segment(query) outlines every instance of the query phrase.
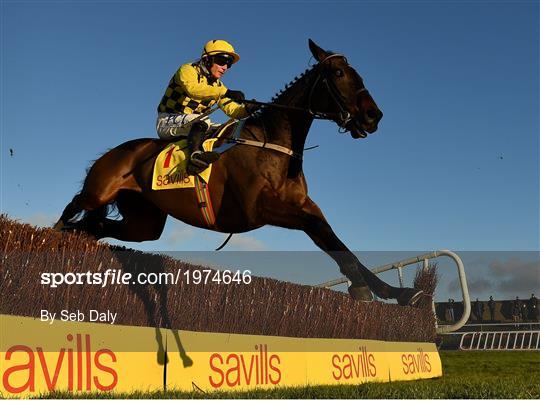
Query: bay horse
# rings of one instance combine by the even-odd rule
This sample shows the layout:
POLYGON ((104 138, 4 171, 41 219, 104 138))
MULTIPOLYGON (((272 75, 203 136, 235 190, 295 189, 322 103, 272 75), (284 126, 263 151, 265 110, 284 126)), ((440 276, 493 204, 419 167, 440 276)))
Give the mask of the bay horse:
POLYGON ((291 150, 292 155, 266 148, 237 145, 227 150, 214 165, 208 185, 215 215, 215 225, 209 228, 199 210, 195 191, 183 189, 152 190, 151 182, 155 157, 169 142, 159 139, 139 139, 126 142, 108 151, 95 161, 88 172, 82 189, 66 207, 55 226, 57 230, 72 229, 85 231, 98 239, 110 237, 123 241, 147 241, 160 239, 168 215, 193 226, 225 233, 242 233, 268 225, 303 231, 338 264, 340 270, 350 281, 349 293, 355 299, 368 302, 373 299, 372 292, 382 299, 396 299, 400 305, 415 305, 423 291, 410 288, 400 288, 391 286, 380 279, 360 262, 335 234, 316 203, 309 197, 301 160, 307 135, 314 118, 332 119, 343 131, 349 131, 353 138, 363 138, 376 131, 383 114, 366 88, 360 75, 349 65, 345 56, 325 51, 310 39, 309 47, 317 63, 291 82, 272 102, 276 107, 263 107, 246 120, 240 137, 276 145, 291 150), (107 218, 107 211, 110 204, 116 204, 122 220, 107 218), (69 221, 82 214, 78 221, 69 221))

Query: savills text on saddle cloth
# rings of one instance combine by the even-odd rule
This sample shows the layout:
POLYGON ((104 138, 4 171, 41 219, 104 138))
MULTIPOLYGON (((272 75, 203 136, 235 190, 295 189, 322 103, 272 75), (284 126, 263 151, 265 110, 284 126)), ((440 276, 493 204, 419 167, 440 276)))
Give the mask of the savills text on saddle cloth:
MULTIPOLYGON (((152 183, 152 190, 195 188, 195 178, 186 174, 186 167, 189 159, 187 143, 187 139, 184 138, 165 147, 160 153, 155 160, 152 183)), ((231 120, 222 126, 216 136, 206 140, 203 144, 204 151, 211 151, 219 137, 222 135, 226 128, 235 123, 236 120, 231 120)), ((205 182, 209 182, 212 166, 211 164, 208 168, 199 174, 200 178, 205 182)))
MULTIPOLYGON (((153 190, 175 189, 186 188, 195 188, 195 178, 186 174, 186 168, 189 157, 187 153, 187 139, 183 139, 169 144, 158 156, 155 161, 153 174, 152 185, 153 190)), ((203 147, 206 151, 212 150, 214 144, 217 139, 213 138, 204 142, 203 147)), ((204 181, 208 182, 210 176, 212 164, 207 169, 200 173, 200 175, 204 181)))

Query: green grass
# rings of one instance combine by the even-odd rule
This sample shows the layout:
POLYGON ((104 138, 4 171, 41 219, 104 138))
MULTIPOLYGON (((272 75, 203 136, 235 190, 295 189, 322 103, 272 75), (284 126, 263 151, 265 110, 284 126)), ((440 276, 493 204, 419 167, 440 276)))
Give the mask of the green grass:
POLYGON ((195 399, 199 398, 272 399, 288 398, 297 399, 337 398, 352 399, 363 398, 376 399, 387 398, 400 399, 437 398, 512 399, 519 398, 523 399, 540 398, 540 352, 465 352, 448 351, 440 353, 443 364, 443 378, 405 382, 381 383, 369 383, 361 385, 319 386, 292 388, 281 388, 273 390, 260 390, 241 392, 180 392, 126 393, 122 394, 96 393, 91 394, 55 393, 48 394, 46 398, 174 398, 195 399))

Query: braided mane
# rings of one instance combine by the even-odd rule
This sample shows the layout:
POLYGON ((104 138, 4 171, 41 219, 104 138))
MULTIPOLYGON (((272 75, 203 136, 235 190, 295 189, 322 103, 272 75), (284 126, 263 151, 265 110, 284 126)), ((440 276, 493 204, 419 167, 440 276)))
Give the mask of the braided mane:
MULTIPOLYGON (((311 67, 307 69, 299 75, 293 78, 290 82, 285 85, 283 89, 276 93, 271 99, 271 103, 280 103, 280 100, 289 93, 291 89, 296 88, 298 84, 304 82, 307 77, 311 76, 315 68, 318 64, 316 64, 311 67)), ((264 106, 256 112, 253 116, 260 116, 265 110, 269 110, 271 108, 264 106)))
POLYGON ((285 85, 284 89, 283 89, 278 92, 272 97, 271 102, 277 102, 295 85, 301 81, 306 77, 313 71, 315 66, 311 66, 313 67, 307 69, 299 75, 297 76, 288 83, 285 85))

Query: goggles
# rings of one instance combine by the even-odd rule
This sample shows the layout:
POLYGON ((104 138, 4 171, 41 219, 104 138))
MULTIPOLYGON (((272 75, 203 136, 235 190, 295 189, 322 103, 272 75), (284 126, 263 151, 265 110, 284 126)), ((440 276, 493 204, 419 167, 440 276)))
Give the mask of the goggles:
POLYGON ((231 67, 234 61, 233 57, 227 54, 217 54, 219 55, 212 56, 212 62, 220 66, 225 66, 225 65, 229 68, 231 67))

